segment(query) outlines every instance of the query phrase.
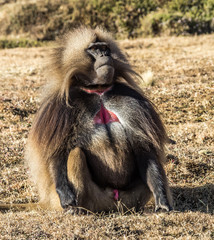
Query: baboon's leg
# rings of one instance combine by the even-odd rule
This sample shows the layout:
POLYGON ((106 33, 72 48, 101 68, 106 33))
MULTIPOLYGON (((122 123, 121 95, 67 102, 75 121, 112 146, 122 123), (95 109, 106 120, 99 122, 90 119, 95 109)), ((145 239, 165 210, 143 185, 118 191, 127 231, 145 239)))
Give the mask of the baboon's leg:
POLYGON ((69 184, 68 178, 67 175, 67 157, 65 153, 63 151, 62 153, 55 156, 51 161, 52 172, 54 180, 56 191, 58 193, 60 200, 60 201, 62 208, 67 208, 71 206, 75 206, 76 204, 76 197, 74 188, 72 184, 69 184))
POLYGON ((119 203, 120 205, 123 209, 123 211, 127 211, 130 209, 134 208, 135 211, 143 211, 145 204, 148 202, 152 195, 150 190, 146 184, 142 182, 142 181, 140 178, 139 180, 133 183, 129 187, 126 191, 119 191, 119 197, 120 201, 119 203))
POLYGON ((144 182, 145 183, 146 183, 153 194, 155 201, 155 210, 157 211, 160 209, 164 209, 168 211, 172 210, 171 201, 170 191, 168 185, 167 179, 165 173, 165 172, 161 164, 153 153, 148 153, 142 152, 141 155, 137 155, 137 160, 141 177, 144 182))
POLYGON ((67 164, 68 178, 73 187, 74 187, 77 199, 77 206, 87 209, 93 212, 107 211, 111 210, 116 209, 113 192, 113 190, 109 189, 105 189, 101 188, 93 182, 88 168, 85 155, 80 148, 76 148, 71 151, 69 155, 67 164))
POLYGON ((145 204, 147 203, 151 196, 151 192, 147 186, 140 180, 131 184, 127 190, 105 189, 101 188, 93 182, 89 171, 84 153, 82 152, 80 148, 76 148, 70 152, 67 165, 68 173, 68 178, 74 187, 76 194, 77 198, 78 206, 89 210, 93 212, 108 211, 117 210, 122 211, 121 207, 125 211, 136 206, 136 210, 142 210, 145 204), (120 201, 115 200, 114 191, 118 191, 118 200, 120 201))

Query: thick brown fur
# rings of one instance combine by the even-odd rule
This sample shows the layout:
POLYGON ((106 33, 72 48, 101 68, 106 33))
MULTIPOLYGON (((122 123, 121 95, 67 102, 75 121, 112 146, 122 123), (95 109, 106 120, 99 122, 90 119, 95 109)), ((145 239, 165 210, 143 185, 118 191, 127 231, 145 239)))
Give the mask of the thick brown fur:
MULTIPOLYGON (((172 199, 163 167, 165 159, 164 152, 164 145, 167 140, 165 129, 153 105, 143 94, 133 79, 139 76, 133 69, 109 33, 99 28, 93 29, 83 26, 72 31, 64 36, 53 50, 48 67, 48 82, 40 108, 36 116, 31 130, 26 148, 26 160, 39 193, 41 207, 49 209, 62 210, 55 180, 57 168, 66 165, 65 170, 63 174, 67 174, 67 179, 74 190, 77 202, 74 207, 80 207, 95 212, 117 210, 119 202, 129 208, 142 209, 154 191, 152 173, 161 172, 162 181, 165 188, 168 201, 172 206, 172 199), (94 125, 79 111, 85 108, 84 102, 78 101, 78 108, 75 107, 72 96, 77 74, 92 75, 91 60, 85 53, 89 45, 97 40, 107 43, 111 51, 115 71, 113 84, 120 89, 128 89, 130 96, 136 93, 136 98, 140 98, 146 105, 141 110, 135 111, 139 106, 137 100, 131 103, 131 108, 121 105, 119 97, 115 94, 115 102, 106 106, 116 112, 121 124, 114 123, 111 134, 114 141, 114 147, 110 141, 106 140, 106 133, 102 127, 92 135, 88 134, 88 130, 93 132, 94 125), (132 179, 132 172, 136 171, 133 164, 135 160, 130 152, 130 146, 134 146, 138 141, 143 143, 144 151, 153 151, 157 162, 154 168, 146 174, 142 173, 145 177, 146 184, 138 179, 132 179), (83 128, 81 134, 85 136, 83 146, 88 145, 87 150, 83 151, 75 142, 78 132, 83 121, 87 122, 88 127, 87 131, 83 128), (113 188, 119 188, 120 202, 114 200, 113 188), (126 134, 133 136, 133 140, 126 141, 126 134), (108 184, 108 175, 111 179, 108 184), (101 159, 101 164, 97 163, 101 159)), ((99 98, 82 92, 80 88, 80 95, 87 100, 99 98)), ((98 111, 91 106, 91 112, 98 111)))

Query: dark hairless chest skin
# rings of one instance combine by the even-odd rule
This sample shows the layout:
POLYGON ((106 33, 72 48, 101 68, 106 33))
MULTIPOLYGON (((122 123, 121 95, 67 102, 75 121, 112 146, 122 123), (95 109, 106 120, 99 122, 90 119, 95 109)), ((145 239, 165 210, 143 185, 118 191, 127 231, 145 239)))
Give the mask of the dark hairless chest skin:
MULTIPOLYGON (((153 194, 156 202, 156 210, 163 208, 169 211, 171 207, 168 201, 165 185, 166 177, 162 166, 158 160, 158 154, 156 151, 151 134, 156 135, 156 139, 161 138, 158 134, 164 129, 155 129, 162 126, 159 117, 151 103, 145 98, 129 87, 120 83, 115 83, 113 86, 102 92, 78 88, 72 88, 69 94, 69 107, 63 106, 59 106, 60 109, 64 108, 67 112, 65 122, 70 121, 70 127, 67 142, 65 148, 69 151, 77 147, 81 148, 85 154, 88 167, 94 182, 101 187, 108 187, 114 189, 128 189, 133 181, 139 180, 145 183, 153 194), (151 124, 154 129, 150 129, 151 124)), ((68 184, 67 177, 62 167, 56 167, 57 171, 55 176, 56 188, 59 195, 62 206, 75 205, 75 190, 72 186, 68 184)), ((59 161, 57 161, 60 166, 68 166, 59 161)), ((65 155, 61 160, 67 158, 65 155)))

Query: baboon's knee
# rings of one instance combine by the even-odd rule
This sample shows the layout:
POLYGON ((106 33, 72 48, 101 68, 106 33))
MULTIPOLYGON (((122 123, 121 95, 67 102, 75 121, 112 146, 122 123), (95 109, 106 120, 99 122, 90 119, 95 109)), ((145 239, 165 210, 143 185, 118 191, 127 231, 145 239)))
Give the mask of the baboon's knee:
POLYGON ((70 151, 67 162, 67 173, 69 182, 72 184, 75 190, 78 195, 81 194, 81 195, 85 193, 86 191, 85 187, 89 184, 90 180, 90 177, 87 164, 85 155, 81 149, 80 148, 76 148, 71 151, 70 151))

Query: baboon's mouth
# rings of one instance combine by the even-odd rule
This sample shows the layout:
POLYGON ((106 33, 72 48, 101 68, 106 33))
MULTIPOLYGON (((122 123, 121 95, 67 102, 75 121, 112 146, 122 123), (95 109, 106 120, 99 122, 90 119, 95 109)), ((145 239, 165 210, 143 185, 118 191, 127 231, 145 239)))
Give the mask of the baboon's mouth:
POLYGON ((86 86, 82 89, 85 90, 85 89, 88 90, 104 90, 109 88, 113 85, 111 84, 93 84, 86 86))
POLYGON ((98 88, 82 88, 82 90, 86 92, 91 94, 94 93, 100 95, 100 96, 106 92, 110 90, 111 90, 112 86, 110 86, 103 88, 104 87, 98 88))

